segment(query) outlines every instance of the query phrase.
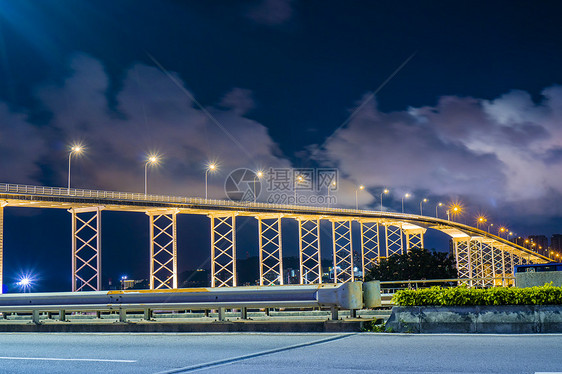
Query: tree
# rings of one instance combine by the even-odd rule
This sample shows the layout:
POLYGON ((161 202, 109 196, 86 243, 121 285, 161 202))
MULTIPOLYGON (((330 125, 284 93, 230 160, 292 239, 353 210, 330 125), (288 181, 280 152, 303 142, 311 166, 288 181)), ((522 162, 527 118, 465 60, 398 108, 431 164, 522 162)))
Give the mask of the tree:
POLYGON ((457 271, 455 265, 455 259, 447 253, 424 249, 412 249, 408 253, 400 255, 396 255, 383 259, 379 263, 369 270, 365 277, 365 281, 374 280, 388 281, 399 280, 443 279, 453 278, 457 278, 457 271))

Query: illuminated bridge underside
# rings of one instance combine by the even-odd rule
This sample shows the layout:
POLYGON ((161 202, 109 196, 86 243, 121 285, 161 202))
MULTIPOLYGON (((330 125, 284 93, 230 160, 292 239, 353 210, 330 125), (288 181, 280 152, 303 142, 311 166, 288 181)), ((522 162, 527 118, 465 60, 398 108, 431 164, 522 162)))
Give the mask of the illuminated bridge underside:
MULTIPOLYGON (((193 214, 206 215, 211 218, 212 287, 237 286, 236 263, 236 216, 253 216, 261 222, 259 232, 261 261, 260 265, 261 273, 260 282, 264 284, 278 284, 282 281, 281 246, 281 219, 296 219, 299 223, 300 283, 321 283, 319 226, 322 220, 330 220, 332 224, 334 266, 337 261, 345 278, 337 281, 344 282, 353 278, 353 263, 350 234, 353 221, 360 222, 361 239, 362 269, 366 270, 383 257, 406 252, 411 249, 423 247, 423 236, 427 228, 438 230, 452 237, 460 278, 468 278, 471 285, 488 285, 494 281, 471 280, 478 278, 510 276, 514 265, 525 263, 547 263, 549 259, 518 245, 473 227, 441 219, 417 215, 361 210, 258 203, 247 203, 208 199, 152 195, 132 193, 0 184, 0 207, 58 208, 78 212, 94 211, 98 217, 84 223, 92 235, 76 242, 75 252, 80 252, 83 245, 89 254, 81 262, 90 273, 80 278, 75 272, 73 281, 76 289, 99 289, 100 272, 99 261, 101 257, 99 221, 102 210, 136 212, 147 213, 151 218, 151 229, 155 230, 151 236, 151 287, 165 288, 177 286, 175 215, 180 214, 193 214), (385 253, 380 246, 384 230, 385 253), (169 222, 158 225, 154 222, 156 218, 169 222)), ((0 265, 1 260, 3 224, 0 228, 0 265)))

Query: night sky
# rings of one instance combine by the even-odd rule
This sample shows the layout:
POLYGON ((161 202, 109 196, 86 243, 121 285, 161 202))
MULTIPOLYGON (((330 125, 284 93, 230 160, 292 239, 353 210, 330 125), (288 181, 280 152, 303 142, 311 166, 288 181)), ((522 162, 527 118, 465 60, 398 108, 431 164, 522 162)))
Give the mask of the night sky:
MULTIPOLYGON (((429 199, 423 213, 434 215, 436 202, 460 201, 466 207, 459 220, 473 225, 476 214, 484 213, 495 226, 505 225, 519 236, 562 233, 562 49, 561 2, 551 1, 300 1, 296 0, 214 1, 71 0, 17 1, 0 0, 0 182, 66 187, 69 145, 79 141, 86 148, 83 155, 72 160, 72 186, 79 188, 143 192, 145 155, 155 151, 162 159, 158 167, 150 168, 149 189, 151 193, 204 197, 204 173, 209 162, 216 161, 220 171, 209 176, 209 197, 225 199, 224 182, 231 171, 240 168, 333 168, 338 170, 337 206, 354 208, 357 185, 367 186, 358 196, 360 207, 379 210, 381 189, 391 189, 384 201, 385 210, 400 211, 405 192, 413 196, 405 201, 406 212, 418 213, 421 199, 429 199)), ((6 284, 14 281, 21 272, 34 272, 39 279, 35 290, 70 290, 70 214, 62 210, 5 208, 4 269, 6 284)), ((148 278, 148 217, 143 214, 103 212, 103 282, 126 274, 131 278, 148 278)), ((181 216, 178 222, 179 271, 209 266, 209 219, 202 216, 181 216)), ((241 218, 238 249, 240 258, 257 255, 257 221, 241 218)), ((285 255, 297 255, 296 223, 285 222, 285 255)), ((446 237, 429 235, 429 245, 441 250, 449 249, 446 237)), ((322 254, 329 257, 329 242, 322 254)))

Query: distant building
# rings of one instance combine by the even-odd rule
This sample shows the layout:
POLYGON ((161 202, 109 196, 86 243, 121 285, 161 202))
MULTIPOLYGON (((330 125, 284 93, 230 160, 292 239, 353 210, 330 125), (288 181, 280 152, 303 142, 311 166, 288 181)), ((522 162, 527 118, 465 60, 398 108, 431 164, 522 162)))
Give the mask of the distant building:
POLYGON ((149 283, 148 279, 132 280, 134 279, 127 279, 127 277, 122 277, 120 280, 120 289, 124 290, 131 289, 148 289, 149 287, 149 283))
POLYGON ((512 242, 518 245, 526 247, 525 240, 527 239, 523 237, 515 237, 511 239, 512 242))
POLYGON ((562 234, 553 234, 551 238, 551 244, 550 246, 551 250, 559 252, 562 252, 562 234))
POLYGON ((544 255, 548 254, 548 238, 544 235, 530 235, 528 238, 531 243, 530 249, 531 249, 540 254, 544 255))

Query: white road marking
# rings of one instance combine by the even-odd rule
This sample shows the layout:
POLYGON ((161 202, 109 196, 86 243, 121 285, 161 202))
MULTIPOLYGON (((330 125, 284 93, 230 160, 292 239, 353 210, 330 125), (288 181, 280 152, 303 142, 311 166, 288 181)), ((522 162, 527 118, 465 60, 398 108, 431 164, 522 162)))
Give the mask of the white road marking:
POLYGON ((0 357, 0 360, 35 360, 42 361, 40 360, 47 361, 73 361, 96 362, 106 362, 127 363, 134 363, 138 361, 134 360, 126 360, 104 359, 100 359, 78 358, 61 358, 39 357, 0 357))
POLYGON ((158 374, 179 374, 197 371, 231 364, 249 359, 273 354, 290 350, 306 347, 330 343, 334 341, 357 335, 357 333, 349 333, 347 334, 340 334, 331 337, 313 341, 286 346, 240 356, 191 366, 169 370, 157 373, 158 374))

